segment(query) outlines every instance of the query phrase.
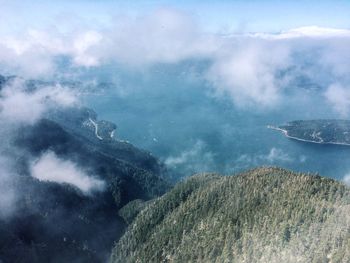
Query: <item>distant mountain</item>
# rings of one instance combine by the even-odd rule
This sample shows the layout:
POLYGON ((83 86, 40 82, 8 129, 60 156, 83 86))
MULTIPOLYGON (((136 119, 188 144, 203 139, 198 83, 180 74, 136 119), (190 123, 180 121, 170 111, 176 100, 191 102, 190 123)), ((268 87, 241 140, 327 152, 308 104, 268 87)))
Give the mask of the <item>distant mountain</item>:
POLYGON ((222 176, 214 174, 206 174, 194 176, 178 184, 169 192, 148 205, 134 220, 126 233, 117 244, 112 253, 111 262, 252 262, 266 263, 289 262, 349 262, 350 254, 350 190, 344 185, 331 179, 305 174, 296 173, 278 168, 260 168, 234 176, 222 176))
POLYGON ((302 141, 323 144, 331 144, 350 145, 350 120, 325 119, 321 119, 319 120, 300 120, 289 122, 287 124, 276 127, 270 126, 269 127, 283 132, 286 137, 302 141))
MULTIPOLYGON (((114 134, 117 125, 107 121, 98 120, 97 115, 93 110, 86 108, 70 108, 63 110, 54 109, 33 125, 23 125, 11 136, 12 140, 6 142, 9 146, 1 150, 15 162, 16 172, 11 181, 11 188, 16 192, 16 212, 8 218, 0 218, 0 262, 105 262, 108 257, 114 241, 118 240, 124 231, 127 223, 118 213, 119 209, 133 200, 145 201, 161 195, 169 189, 165 167, 156 158, 146 151, 141 150, 126 142, 119 141, 114 134), (73 184, 53 182, 37 179, 31 176, 31 164, 47 153, 51 153, 61 160, 70 161, 95 178, 105 183, 105 190, 85 193, 73 184)), ((0 82, 6 83, 7 78, 0 78, 0 82)), ((30 89, 37 88, 31 85, 30 89)))
POLYGON ((21 77, 15 75, 7 76, 0 75, 0 88, 1 90, 2 85, 10 83, 13 81, 18 80, 24 83, 28 91, 43 87, 59 85, 71 88, 72 89, 79 89, 80 92, 92 92, 97 93, 95 92, 100 91, 112 86, 114 85, 111 83, 104 82, 100 83, 94 83, 88 84, 78 81, 61 80, 53 81, 44 80, 36 79, 25 79, 21 77))

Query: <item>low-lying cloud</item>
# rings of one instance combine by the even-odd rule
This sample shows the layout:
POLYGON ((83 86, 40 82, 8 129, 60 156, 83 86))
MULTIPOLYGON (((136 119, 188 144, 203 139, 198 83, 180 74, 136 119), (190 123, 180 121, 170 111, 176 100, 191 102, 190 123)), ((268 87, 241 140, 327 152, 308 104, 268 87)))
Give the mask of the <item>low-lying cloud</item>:
POLYGON ((203 172, 207 172, 214 167, 214 153, 208 150, 206 145, 202 140, 197 140, 195 144, 190 148, 185 150, 176 156, 169 156, 164 162, 169 168, 178 169, 182 172, 186 172, 183 174, 189 175, 194 173, 203 172))
POLYGON ((350 174, 346 174, 343 178, 342 180, 346 185, 350 186, 350 174))
POLYGON ((328 102, 334 109, 336 111, 343 117, 347 117, 349 115, 350 111, 350 89, 340 84, 333 84, 328 87, 328 88, 324 94, 328 102))
POLYGON ((30 125, 34 124, 43 117, 48 112, 53 109, 72 106, 78 103, 77 94, 72 90, 67 87, 59 85, 42 85, 35 88, 27 86, 25 81, 19 78, 13 78, 2 85, 0 92, 0 119, 1 123, 0 132, 0 136, 3 142, 0 146, 0 218, 10 218, 17 210, 16 202, 21 195, 18 188, 18 176, 23 176, 23 170, 19 166, 20 158, 32 158, 29 153, 25 153, 19 148, 12 144, 13 142, 23 128, 23 125, 30 125))
POLYGON ((282 150, 277 148, 271 148, 271 149, 269 153, 270 154, 258 156, 261 158, 259 159, 265 160, 271 163, 273 163, 277 161, 288 162, 290 162, 294 160, 286 153, 282 150))
POLYGON ((115 60, 130 65, 142 66, 154 63, 176 63, 180 61, 193 58, 197 59, 209 56, 218 49, 219 39, 211 35, 207 35, 203 34, 198 26, 191 17, 179 11, 170 9, 158 9, 153 13, 134 19, 127 18, 123 20, 116 20, 112 28, 108 33, 107 37, 110 47, 104 55, 106 60, 115 60))
POLYGON ((5 85, 0 92, 0 119, 3 121, 14 124, 32 124, 42 117, 47 111, 56 107, 67 107, 75 105, 78 101, 75 92, 68 88, 60 85, 50 85, 36 89, 32 91, 28 91, 24 82, 20 80, 14 80, 11 84, 5 85))
POLYGON ((280 93, 280 81, 276 76, 277 72, 288 68, 289 64, 290 50, 286 47, 277 45, 274 43, 257 40, 252 40, 247 38, 242 42, 234 44, 231 49, 226 52, 215 59, 208 75, 209 80, 213 82, 215 87, 218 91, 230 95, 237 106, 244 106, 252 104, 262 106, 269 106, 273 105, 278 101, 280 93))
POLYGON ((305 156, 298 156, 300 157, 292 156, 280 148, 272 147, 267 153, 263 154, 243 154, 236 159, 233 164, 235 169, 241 170, 243 169, 247 169, 251 167, 265 165, 276 165, 289 164, 294 162, 303 163, 306 161, 307 157, 305 156))
POLYGON ((69 160, 65 160, 58 158, 54 152, 48 151, 42 155, 39 159, 32 163, 30 170, 33 177, 38 179, 41 181, 46 181, 60 183, 65 183, 70 184, 78 188, 86 194, 90 193, 94 191, 101 191, 104 189, 105 185, 104 181, 101 180, 89 175, 80 168, 73 162, 69 160))
POLYGON ((73 62, 73 66, 78 67, 89 67, 99 65, 99 55, 93 56, 90 52, 91 47, 96 46, 101 43, 103 38, 101 34, 93 30, 88 30, 81 32, 72 31, 68 35, 57 30, 46 31, 29 29, 26 33, 19 36, 5 36, 0 41, 0 64, 5 72, 11 74, 16 73, 28 78, 45 77, 48 75, 52 76, 59 71, 59 67, 56 62, 57 58, 62 57, 69 57, 73 62))

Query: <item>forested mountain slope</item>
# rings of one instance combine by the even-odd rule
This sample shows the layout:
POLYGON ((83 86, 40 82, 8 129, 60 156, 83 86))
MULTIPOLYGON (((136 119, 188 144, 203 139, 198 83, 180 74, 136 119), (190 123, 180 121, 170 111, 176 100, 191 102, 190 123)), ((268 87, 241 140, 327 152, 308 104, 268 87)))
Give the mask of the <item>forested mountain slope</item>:
POLYGON ((194 176, 178 184, 175 188, 140 212, 127 232, 120 240, 112 253, 111 262, 266 262, 349 262, 350 254, 350 191, 345 185, 334 180, 318 176, 296 173, 278 168, 260 168, 234 176, 221 176, 214 174, 206 174, 194 176))

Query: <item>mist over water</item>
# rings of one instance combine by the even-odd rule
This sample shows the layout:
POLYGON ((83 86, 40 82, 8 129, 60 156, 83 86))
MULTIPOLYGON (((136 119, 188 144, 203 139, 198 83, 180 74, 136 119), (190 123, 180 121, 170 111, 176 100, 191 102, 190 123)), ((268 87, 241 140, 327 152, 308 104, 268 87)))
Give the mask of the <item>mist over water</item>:
POLYGON ((308 83, 287 87, 279 104, 272 108, 249 107, 245 108, 237 107, 229 97, 216 94, 210 83, 203 78, 207 62, 188 61, 174 65, 157 65, 142 71, 132 71, 117 67, 108 67, 89 73, 101 82, 109 82, 114 83, 102 91, 92 92, 85 96, 84 101, 89 107, 94 108, 101 118, 115 122, 118 126, 116 135, 118 139, 127 140, 139 147, 149 151, 159 158, 180 177, 199 172, 216 172, 230 174, 262 165, 275 165, 299 171, 318 173, 325 176, 341 179, 350 172, 350 147, 331 145, 321 145, 301 142, 285 138, 281 133, 267 128, 267 125, 278 125, 292 120, 305 119, 340 118, 326 101, 320 87, 315 89, 308 83))
MULTIPOLYGON (((137 14, 116 15, 106 3, 99 19, 93 20, 78 16, 64 14, 49 27, 50 23, 44 23, 40 26, 23 26, 22 30, 3 34, 0 43, 0 69, 4 75, 17 75, 29 79, 64 80, 68 82, 77 80, 85 86, 95 86, 95 92, 86 94, 83 99, 85 105, 95 109, 101 118, 115 122, 119 126, 117 136, 153 153, 179 176, 186 176, 197 172, 212 171, 229 174, 260 165, 276 165, 300 171, 318 172, 323 175, 342 178, 350 172, 349 147, 314 145, 288 140, 277 132, 266 128, 268 124, 277 125, 296 119, 349 118, 350 114, 349 63, 350 31, 346 23, 337 26, 332 23, 325 23, 323 16, 315 21, 294 19, 292 25, 286 24, 276 31, 275 26, 267 30, 262 28, 251 30, 242 25, 235 30, 231 25, 222 24, 222 11, 216 18, 219 27, 214 30, 210 24, 203 23, 202 19, 210 21, 211 16, 205 15, 201 18, 196 15, 196 8, 169 6, 156 5, 150 9, 136 8, 137 14)), ((248 12, 243 24, 254 21, 259 17, 248 12)), ((16 8, 8 6, 8 16, 18 17, 16 8)), ((272 24, 280 25, 283 19, 269 15, 272 24)), ((85 11, 88 18, 99 9, 91 6, 85 11)), ((79 12, 90 5, 79 5, 79 12)), ((234 20, 234 15, 230 11, 229 20, 234 20)), ((305 8, 298 8, 297 13, 304 12, 305 8)), ((266 16, 259 23, 266 23, 266 16)), ((57 10, 52 5, 48 9, 57 10)))

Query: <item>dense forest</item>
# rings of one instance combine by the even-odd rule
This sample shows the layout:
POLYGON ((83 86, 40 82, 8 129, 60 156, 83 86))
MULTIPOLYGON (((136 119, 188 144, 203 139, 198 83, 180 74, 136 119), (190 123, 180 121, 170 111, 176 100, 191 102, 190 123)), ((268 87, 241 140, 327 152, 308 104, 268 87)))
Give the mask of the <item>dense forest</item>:
MULTIPOLYGON (((176 185, 170 192, 150 203, 140 212, 112 252, 111 262, 306 262, 347 262, 350 257, 350 191, 345 185, 334 180, 315 175, 296 173, 280 168, 259 168, 234 176, 222 176, 215 174, 203 174, 194 176, 176 185)), ((132 205, 136 210, 141 205, 132 205)))

